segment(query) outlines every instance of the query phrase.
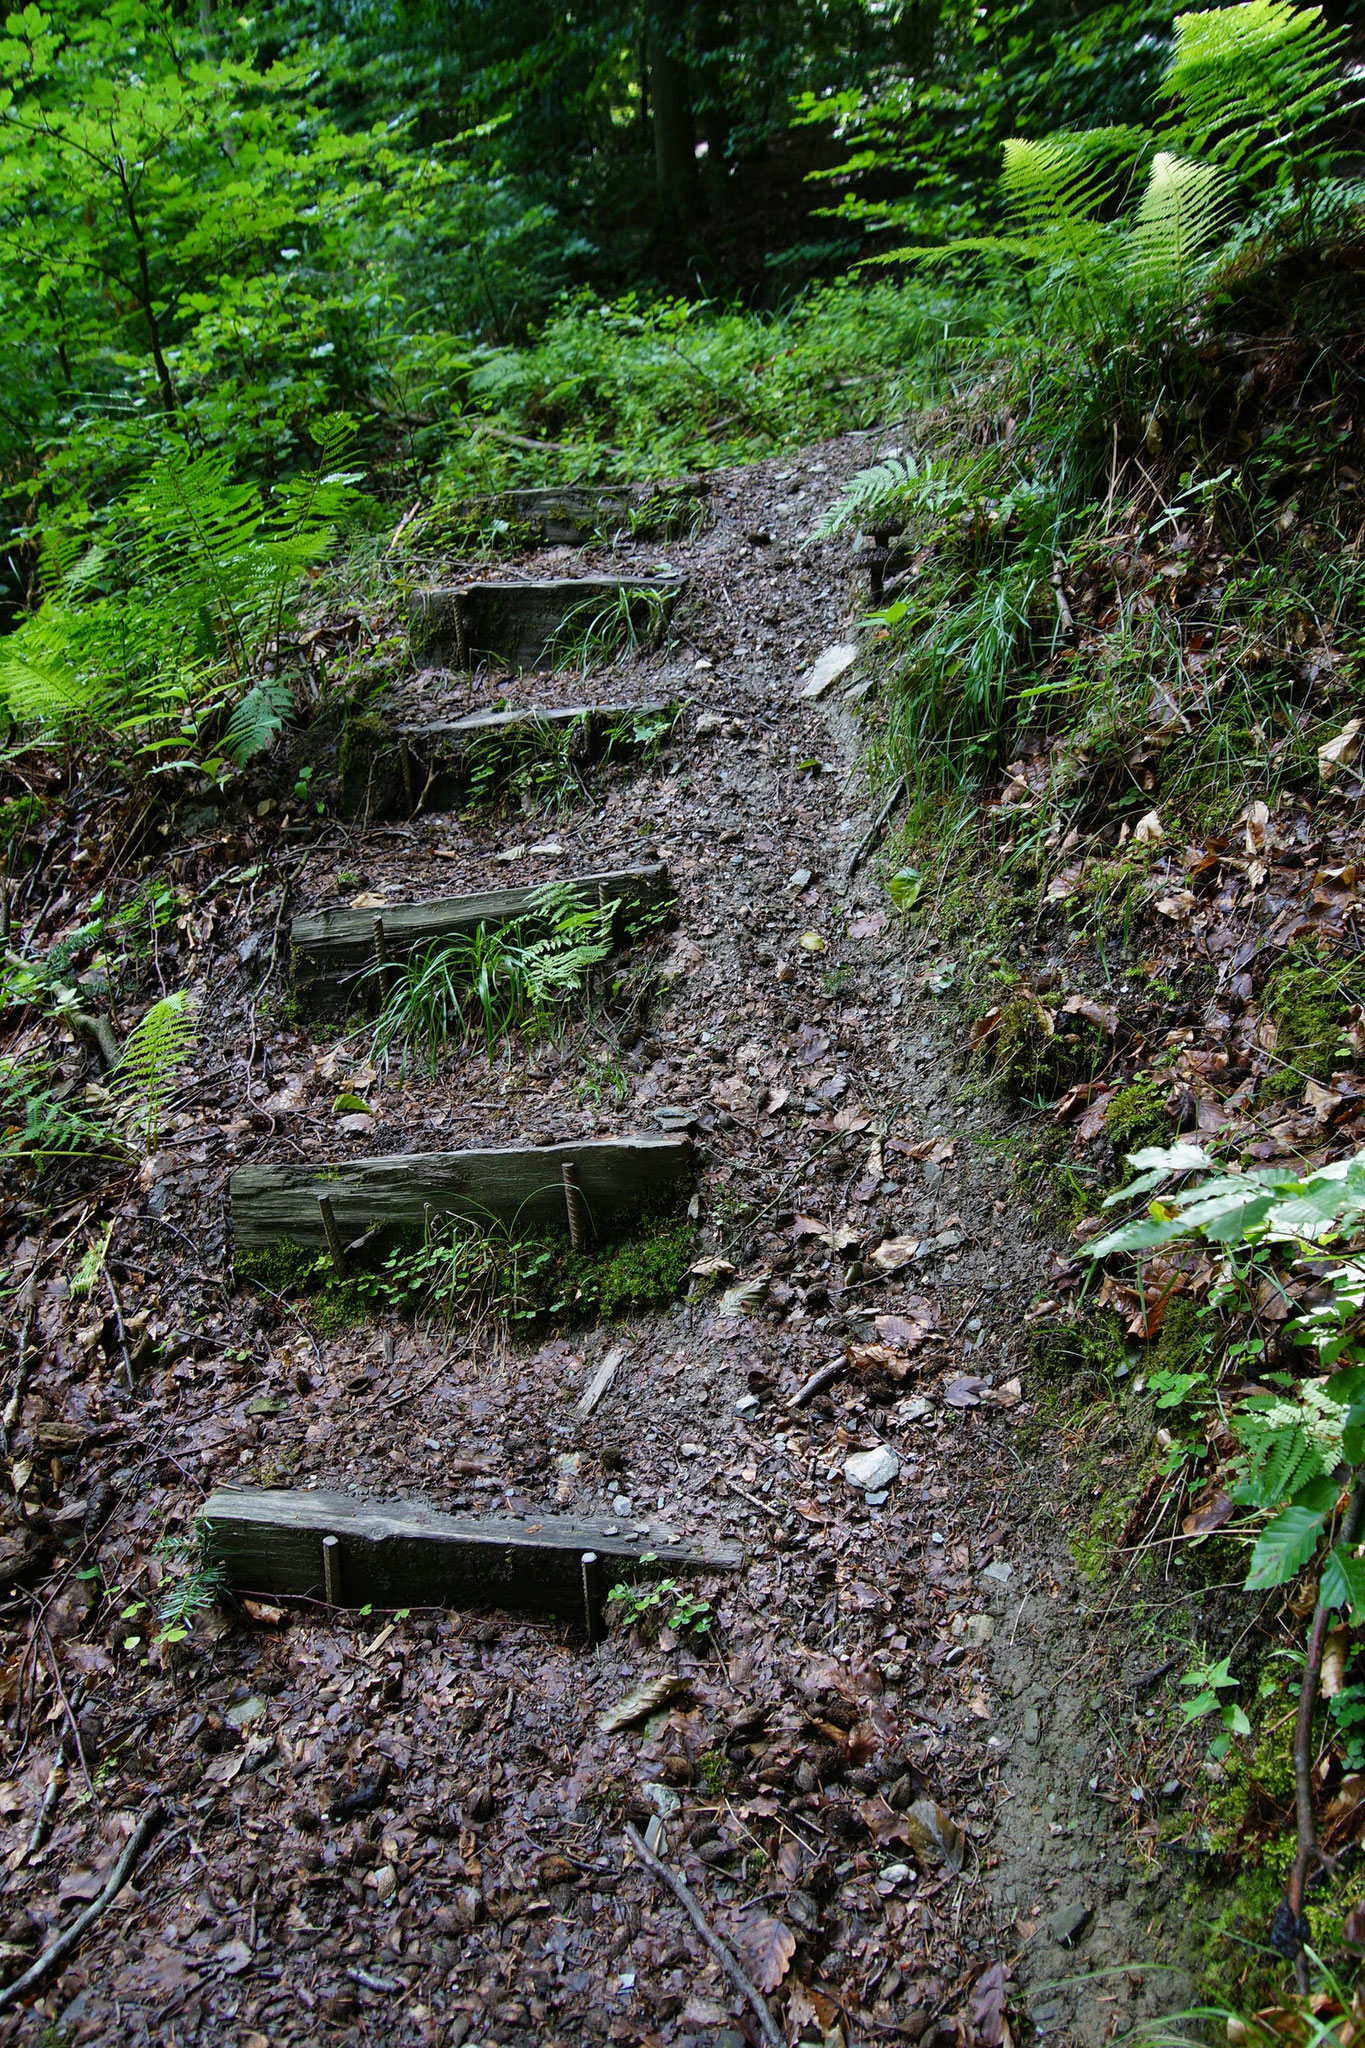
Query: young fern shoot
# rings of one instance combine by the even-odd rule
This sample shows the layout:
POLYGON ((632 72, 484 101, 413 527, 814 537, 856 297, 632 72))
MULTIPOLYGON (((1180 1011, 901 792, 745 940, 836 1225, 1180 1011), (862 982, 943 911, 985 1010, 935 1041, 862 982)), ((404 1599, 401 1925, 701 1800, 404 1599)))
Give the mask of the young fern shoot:
POLYGON ((139 1133, 149 1151, 155 1149, 172 1080, 195 1046, 195 1033, 187 990, 179 990, 155 1003, 130 1033, 114 1078, 129 1099, 128 1120, 131 1128, 139 1133))

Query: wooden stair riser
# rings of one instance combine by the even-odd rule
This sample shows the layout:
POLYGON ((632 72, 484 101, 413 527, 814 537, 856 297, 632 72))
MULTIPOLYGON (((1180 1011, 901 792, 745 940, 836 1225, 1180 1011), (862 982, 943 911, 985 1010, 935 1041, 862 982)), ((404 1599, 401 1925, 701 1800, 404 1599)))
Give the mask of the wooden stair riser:
POLYGON ((374 727, 356 725, 343 752, 340 793, 342 812, 378 819, 407 818, 418 812, 439 813, 460 807, 469 799, 472 778, 491 747, 506 755, 508 780, 529 760, 552 757, 564 727, 579 727, 571 736, 571 756, 585 768, 606 755, 623 756, 635 750, 633 739, 616 731, 625 721, 672 716, 680 707, 674 702, 627 705, 580 705, 532 710, 481 712, 424 726, 374 727))
POLYGON ((682 586, 678 579, 636 578, 587 578, 468 583, 415 592, 409 602, 409 639, 414 659, 420 663, 470 670, 489 660, 518 670, 568 664, 557 657, 555 645, 576 615, 607 605, 623 591, 640 600, 630 608, 638 630, 657 638, 659 624, 652 619, 651 597, 663 598, 665 620, 682 586))
POLYGON ((214 1493, 199 1512, 207 1557, 222 1570, 227 1586, 240 1593, 303 1598, 347 1607, 493 1607, 585 1622, 589 1636, 596 1635, 606 1594, 621 1578, 736 1571, 744 1560, 737 1546, 718 1543, 679 1544, 606 1533, 611 1524, 581 1522, 551 1515, 516 1521, 450 1516, 417 1503, 398 1500, 368 1502, 335 1492, 225 1488, 214 1493))
POLYGON ((231 1176, 230 1201, 237 1253, 249 1253, 287 1242, 304 1250, 325 1249, 329 1240, 319 1199, 325 1197, 344 1245, 365 1238, 369 1258, 396 1244, 419 1240, 442 1216, 505 1225, 525 1236, 569 1236, 563 1166, 573 1168, 595 1241, 605 1241, 637 1231, 647 1221, 682 1211, 691 1197, 694 1149, 685 1134, 652 1134, 623 1138, 391 1156, 319 1166, 256 1164, 241 1167, 231 1176))
MULTIPOLYGON (((380 977, 371 971, 376 963, 375 919, 381 920, 386 958, 396 966, 440 940, 533 917, 538 889, 519 888, 413 903, 399 903, 377 910, 331 909, 299 916, 291 924, 291 973, 298 1006, 312 1017, 343 1015, 348 1008, 378 1009, 380 1001, 380 977)), ((661 913, 673 898, 665 866, 566 878, 566 884, 584 904, 619 902, 611 936, 617 946, 628 936, 630 923, 645 912, 661 913)))

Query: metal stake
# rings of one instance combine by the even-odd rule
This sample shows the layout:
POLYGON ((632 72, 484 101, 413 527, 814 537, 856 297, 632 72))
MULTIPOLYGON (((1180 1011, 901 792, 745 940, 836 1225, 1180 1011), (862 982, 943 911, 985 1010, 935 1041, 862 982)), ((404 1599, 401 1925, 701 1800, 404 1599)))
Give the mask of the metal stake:
POLYGON ((341 1605, 341 1551, 340 1540, 334 1535, 327 1535, 322 1540, 325 1599, 329 1608, 341 1605))
POLYGON ((374 949, 383 1000, 387 1002, 392 992, 394 972, 387 953, 386 938, 382 915, 376 914, 373 919, 374 949))
POLYGON ((338 1278, 346 1278, 346 1260, 339 1229, 336 1221, 330 1196, 319 1193, 317 1200, 329 1252, 338 1278))
POLYGON ((577 1183, 575 1163, 567 1161, 561 1166, 571 1247, 576 1252, 586 1252, 590 1230, 588 1214, 582 1193, 577 1183))
POLYGON ((398 744, 399 758, 409 815, 416 809, 415 782, 410 744, 406 736, 400 736, 398 744))
POLYGON ((581 1566, 585 1621, 589 1646, 596 1646, 603 1638, 604 1632, 601 1620, 601 1579, 600 1562, 597 1553, 589 1551, 582 1554, 581 1566))

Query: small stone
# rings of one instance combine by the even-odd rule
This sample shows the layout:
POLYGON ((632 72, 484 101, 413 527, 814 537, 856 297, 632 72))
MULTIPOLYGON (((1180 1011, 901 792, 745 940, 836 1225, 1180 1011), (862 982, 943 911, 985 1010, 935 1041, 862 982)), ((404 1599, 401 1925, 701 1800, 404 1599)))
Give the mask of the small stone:
POLYGON ((634 1511, 632 1501, 627 1497, 622 1495, 616 1497, 611 1503, 611 1510, 614 1515, 623 1520, 628 1519, 632 1516, 634 1511))
POLYGON ((993 1638, 995 1625, 992 1617, 982 1614, 966 1617, 964 1632, 969 1645, 980 1647, 993 1638))
POLYGON ((866 1492, 865 1497, 867 1506, 875 1508, 884 1506, 889 1497, 888 1490, 880 1489, 874 1492, 866 1492))
POLYGON ((1005 1560, 994 1560, 990 1565, 986 1566, 982 1574, 984 1578, 1002 1586, 1007 1585, 1013 1575, 1013 1566, 1005 1560))
POLYGON ((253 1695, 239 1703, 227 1708, 224 1718, 233 1726, 241 1730, 249 1729, 264 1717, 267 1711, 266 1703, 262 1698, 253 1695))
POLYGON ((712 711, 705 711, 697 718, 695 728, 696 736, 705 737, 717 733, 723 729, 725 721, 722 715, 712 711))
POLYGON ((792 873, 786 885, 787 889, 793 893, 799 893, 803 891, 810 885, 812 878, 812 871, 804 867, 799 867, 792 873))
POLYGON ((735 1413, 741 1415, 750 1414, 759 1408, 760 1404, 759 1397, 751 1394, 746 1394, 735 1403, 735 1413))
POLYGON ((1094 1910, 1091 1905, 1078 1903, 1060 1909, 1048 1918, 1048 1929, 1054 1941, 1066 1948, 1074 1947, 1088 1927, 1094 1910))
POLYGON ((647 1824, 644 1837, 646 1847, 654 1854, 661 1857, 666 1853, 667 1841, 663 1818, 656 1814, 647 1824))
POLYGON ((1030 1706, 1025 1709, 1023 1717, 1022 1732, 1024 1741, 1031 1746, 1036 1745, 1040 1738, 1040 1717, 1036 1707, 1030 1706))
POLYGON ((1182 1782, 1177 1778, 1171 1778, 1162 1784, 1160 1797, 1166 1801, 1173 1801, 1179 1798, 1183 1790, 1182 1782))
POLYGON ((384 1863, 373 1872, 373 1883, 377 1902, 382 1905, 392 1898, 398 1887, 396 1872, 392 1864, 384 1863))
POLYGON ((884 1444, 867 1451, 854 1453, 846 1458, 843 1469, 843 1476, 848 1484, 870 1493, 884 1489, 897 1479, 899 1472, 899 1461, 894 1451, 884 1444))
POLYGON ((645 1782, 641 1788, 643 1796, 650 1801, 663 1818, 672 1818, 682 1811, 682 1802, 677 1793, 663 1782, 645 1782))

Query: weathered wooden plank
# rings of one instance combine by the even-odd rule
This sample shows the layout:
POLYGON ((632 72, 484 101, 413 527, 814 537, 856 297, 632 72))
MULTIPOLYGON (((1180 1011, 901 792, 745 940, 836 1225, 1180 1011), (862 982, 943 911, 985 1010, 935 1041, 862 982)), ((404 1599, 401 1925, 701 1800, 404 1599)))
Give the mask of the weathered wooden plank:
POLYGON ((522 528, 528 528, 542 544, 578 546, 609 533, 630 528, 637 501, 630 488, 573 485, 514 489, 500 494, 491 502, 494 509, 522 528))
POLYGON ((567 485, 513 489, 486 501, 490 509, 530 532, 541 544, 578 546, 625 532, 636 538, 667 537, 692 525, 702 511, 707 492, 705 478, 686 476, 654 483, 615 486, 567 485))
POLYGON ((342 808, 348 811, 366 810, 374 817, 411 816, 420 809, 438 812, 462 801, 481 748, 506 743, 510 762, 518 758, 513 749, 536 753, 567 727, 579 727, 569 740, 574 756, 587 762, 601 753, 634 745, 631 733, 635 724, 677 714, 678 703, 652 701, 633 704, 598 703, 469 713, 455 719, 387 728, 373 717, 352 730, 341 765, 342 808))
POLYGON ((417 1501, 368 1501, 335 1491, 224 1488, 214 1492, 199 1513, 208 1555, 235 1591, 271 1596, 328 1597, 323 1545, 331 1537, 331 1600, 345 1606, 490 1606, 588 1621, 591 1634, 607 1590, 621 1571, 642 1574, 726 1572, 740 1568, 744 1555, 735 1545, 711 1541, 685 1543, 623 1534, 618 1523, 588 1522, 550 1515, 519 1519, 451 1516, 417 1501), (596 1570, 583 1568, 585 1554, 596 1558, 596 1570), (585 1597, 597 1613, 585 1618, 585 1597))
MULTIPOLYGON (((378 1003, 378 977, 361 982, 375 960, 375 919, 381 917, 387 959, 398 963, 435 941, 533 915, 538 889, 523 887, 386 906, 381 912, 337 907, 300 915, 291 922, 291 973, 300 1005, 313 1015, 332 1013, 360 994, 371 994, 378 1003)), ((655 864, 635 870, 599 872, 565 878, 564 886, 588 903, 617 900, 621 906, 614 937, 619 941, 621 924, 631 915, 667 902, 671 892, 666 866, 655 864)))
POLYGON ((654 634, 660 622, 654 601, 662 599, 665 618, 682 586, 680 578, 590 577, 467 583, 414 593, 409 605, 409 639, 416 660, 471 669, 489 658, 520 669, 541 667, 555 660, 554 643, 569 620, 581 614, 585 617, 625 595, 632 602, 631 614, 638 632, 654 634))
POLYGON ((372 1231, 375 1250, 423 1228, 427 1213, 509 1224, 526 1233, 568 1234, 562 1167, 572 1164, 596 1235, 607 1239, 651 1216, 675 1212, 689 1196, 693 1167, 692 1143, 686 1135, 661 1133, 556 1144, 393 1155, 331 1165, 251 1164, 236 1169, 230 1183, 231 1212, 238 1252, 259 1249, 285 1239, 305 1249, 327 1244, 318 1198, 328 1196, 342 1239, 349 1243, 372 1231))

